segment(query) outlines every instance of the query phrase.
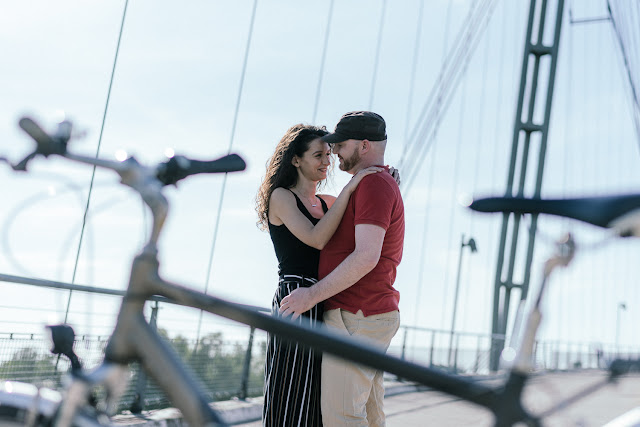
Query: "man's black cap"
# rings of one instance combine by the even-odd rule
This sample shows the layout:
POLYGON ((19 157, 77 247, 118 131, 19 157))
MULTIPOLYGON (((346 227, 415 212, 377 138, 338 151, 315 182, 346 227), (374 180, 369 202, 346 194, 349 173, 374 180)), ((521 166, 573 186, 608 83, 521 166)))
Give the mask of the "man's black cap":
POLYGON ((328 143, 338 143, 349 139, 362 140, 366 139, 372 141, 382 141, 387 139, 386 130, 386 125, 384 119, 379 115, 375 113, 367 111, 356 111, 344 114, 336 126, 334 133, 327 134, 322 139, 328 143))

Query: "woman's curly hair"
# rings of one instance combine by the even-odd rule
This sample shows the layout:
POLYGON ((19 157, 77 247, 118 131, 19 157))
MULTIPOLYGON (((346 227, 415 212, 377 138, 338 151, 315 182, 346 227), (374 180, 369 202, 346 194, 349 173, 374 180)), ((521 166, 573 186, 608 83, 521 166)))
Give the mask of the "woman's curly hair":
POLYGON ((260 229, 264 230, 268 229, 268 213, 269 201, 272 193, 277 187, 289 188, 293 186, 297 183, 298 176, 297 169, 292 163, 294 156, 302 157, 305 152, 309 149, 310 143, 314 140, 329 133, 324 126, 320 127, 310 125, 298 124, 289 128, 278 144, 272 157, 268 160, 265 176, 259 188, 256 198, 256 210, 258 214, 258 220, 257 224, 260 229))

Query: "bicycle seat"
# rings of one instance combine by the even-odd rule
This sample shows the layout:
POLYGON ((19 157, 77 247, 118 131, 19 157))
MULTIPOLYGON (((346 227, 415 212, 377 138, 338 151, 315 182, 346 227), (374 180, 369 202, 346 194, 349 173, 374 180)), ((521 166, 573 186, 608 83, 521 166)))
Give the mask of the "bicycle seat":
MULTIPOLYGON (((605 228, 620 227, 622 219, 632 212, 640 209, 640 194, 560 199, 538 199, 519 197, 493 197, 476 199, 469 206, 472 210, 483 212, 510 212, 522 214, 528 213, 537 214, 547 214, 570 218, 605 228)), ((631 226, 632 224, 625 221, 625 226, 631 226)), ((638 228, 637 224, 630 228, 638 228)))

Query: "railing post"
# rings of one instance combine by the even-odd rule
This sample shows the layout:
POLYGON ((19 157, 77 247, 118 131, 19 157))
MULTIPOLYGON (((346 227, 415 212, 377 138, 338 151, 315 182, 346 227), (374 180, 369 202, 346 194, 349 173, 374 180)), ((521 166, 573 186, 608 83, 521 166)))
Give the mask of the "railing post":
POLYGON ((239 398, 243 400, 247 398, 248 392, 248 383, 250 374, 250 370, 252 354, 252 350, 255 328, 251 327, 250 334, 247 346, 241 380, 241 386, 239 394, 239 398))
MULTIPOLYGON (((408 327, 402 327, 404 330, 402 347, 401 352, 401 359, 405 361, 406 353, 407 338, 408 332, 408 327)), ((402 377, 396 376, 396 380, 398 381, 402 381, 402 377)))
POLYGON ((460 335, 458 334, 456 334, 455 345, 454 357, 453 362, 453 372, 456 373, 458 372, 457 361, 458 363, 459 342, 459 339, 460 335))
POLYGON ((480 360, 481 356, 481 337, 479 334, 477 337, 477 344, 475 361, 473 371, 475 373, 477 373, 479 369, 480 360))
MULTIPOLYGON (((145 397, 147 385, 147 377, 145 372, 139 367, 137 380, 136 385, 136 390, 135 394, 134 399, 130 407, 131 412, 135 414, 139 414, 144 410, 145 406, 145 397)), ((157 300, 152 308, 152 311, 150 321, 150 325, 153 330, 157 330, 158 302, 157 300)))
POLYGON ((407 327, 403 327, 404 329, 403 341, 401 353, 401 359, 404 360, 405 360, 406 345, 407 343, 408 328, 407 327))
POLYGON ((431 344, 430 348, 429 361, 429 366, 432 367, 433 367, 433 358, 435 343, 435 331, 432 331, 431 344))

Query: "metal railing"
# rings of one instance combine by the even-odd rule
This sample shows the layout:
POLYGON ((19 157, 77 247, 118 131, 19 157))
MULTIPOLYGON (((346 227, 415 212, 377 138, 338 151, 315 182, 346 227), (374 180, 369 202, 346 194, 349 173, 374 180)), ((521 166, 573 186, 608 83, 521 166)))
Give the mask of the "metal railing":
MULTIPOLYGON (((201 381, 211 401, 258 396, 263 392, 263 376, 267 334, 242 326, 246 338, 227 339, 222 332, 210 332, 194 340, 180 336, 166 337, 178 354, 201 381)), ((490 351, 492 341, 505 340, 503 336, 442 330, 403 325, 391 344, 388 353, 404 360, 461 374, 490 374, 490 351)), ((69 362, 49 354, 49 340, 38 334, 0 333, 0 379, 27 382, 56 388, 60 386, 61 378, 69 369, 69 362)), ((583 343, 553 342, 538 342, 534 356, 536 370, 559 370, 592 368, 602 368, 604 360, 616 357, 638 359, 639 349, 619 348, 583 343)), ((168 406, 168 400, 134 363, 128 390, 121 400, 120 408, 138 412, 142 410, 168 406)), ((108 337, 81 335, 76 338, 75 349, 85 367, 89 369, 101 363, 108 337)), ((0 280, 61 289, 66 289, 110 295, 121 295, 117 291, 46 281, 0 275, 0 280)), ((165 298, 155 298, 156 303, 173 303, 165 298)), ((152 316, 157 318, 157 309, 152 316)))
MULTIPOLYGON (((266 351, 266 333, 247 328, 247 340, 225 340, 222 334, 210 334, 197 340, 188 340, 181 337, 167 340, 200 380, 211 401, 260 396, 263 392, 264 359, 266 351)), ((450 340, 450 332, 403 325, 396 338, 402 342, 389 348, 389 354, 417 363, 463 374, 489 374, 491 335, 456 333, 453 340, 455 348, 451 349, 439 344, 450 340)), ((41 335, 2 333, 0 337, 0 379, 27 382, 55 388, 60 386, 62 377, 69 369, 69 363, 50 354, 48 338, 41 335)), ((605 357, 619 354, 610 350, 606 352, 586 343, 539 342, 535 358, 537 369, 544 370, 590 369, 601 368, 605 357)), ((136 412, 146 409, 166 407, 170 403, 160 390, 139 371, 137 364, 132 364, 129 388, 120 402, 120 409, 136 412)), ((90 368, 101 362, 107 342, 105 337, 78 336, 74 347, 85 367, 90 368)), ((638 352, 630 351, 621 356, 637 360, 638 352)))
MULTIPOLYGON (((167 339, 186 364, 201 381, 204 388, 211 401, 226 400, 234 397, 243 398, 262 395, 263 389, 264 357, 266 345, 266 335, 257 336, 253 331, 246 341, 226 341, 221 334, 210 334, 198 340, 167 339)), ((69 371, 70 363, 64 358, 59 359, 50 353, 49 339, 41 335, 29 334, 4 334, 0 335, 0 379, 25 382, 47 387, 56 388, 61 386, 62 377, 69 371)), ((151 380, 147 380, 136 364, 132 364, 129 386, 120 403, 120 410, 128 409, 137 412, 142 410, 167 406, 168 400, 151 380)), ((103 358, 107 340, 103 337, 78 336, 74 347, 84 366, 89 369, 99 364, 103 358)))

